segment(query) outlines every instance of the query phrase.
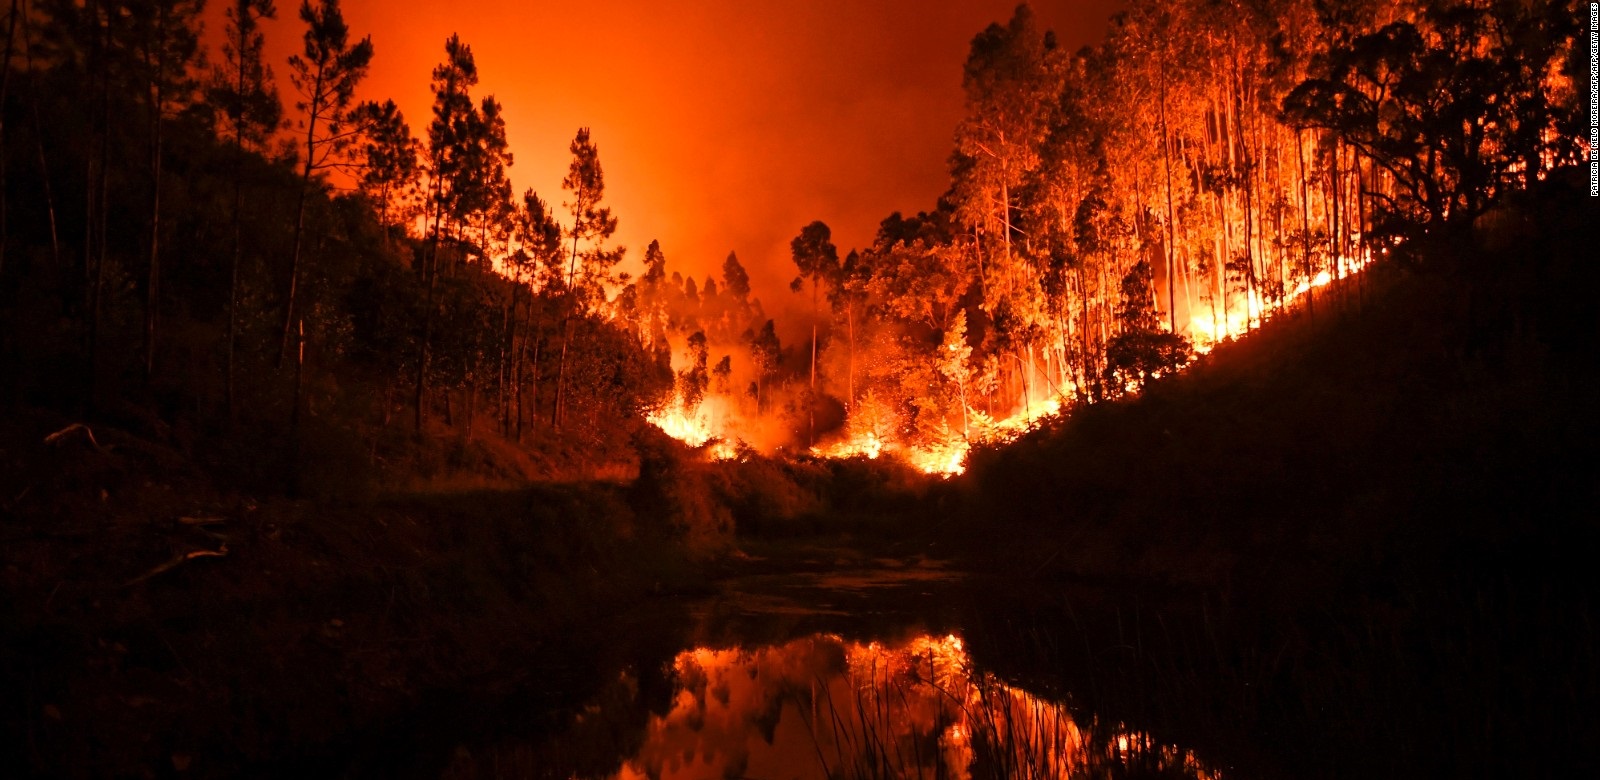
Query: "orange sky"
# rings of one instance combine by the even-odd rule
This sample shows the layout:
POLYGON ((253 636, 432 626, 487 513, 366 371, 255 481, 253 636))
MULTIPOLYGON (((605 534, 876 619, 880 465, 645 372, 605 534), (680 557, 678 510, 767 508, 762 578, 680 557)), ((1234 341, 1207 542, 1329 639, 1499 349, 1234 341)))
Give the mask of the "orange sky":
MULTIPOLYGON (((510 173, 518 193, 528 186, 559 205, 571 138, 581 124, 592 128, 606 176, 607 200, 621 220, 617 241, 629 248, 627 268, 634 268, 651 238, 660 238, 671 267, 703 274, 717 268, 730 249, 738 252, 771 314, 787 306, 785 285, 794 273, 786 245, 805 223, 818 218, 830 224, 842 252, 870 241, 878 222, 891 212, 929 209, 947 185, 946 161, 962 108, 961 69, 971 38, 990 22, 1008 19, 1016 0, 683 0, 589 0, 585 2, 344 0, 345 17, 356 35, 371 34, 376 53, 371 72, 358 92, 360 99, 396 99, 416 134, 424 136, 431 104, 429 77, 451 32, 471 45, 482 77, 475 96, 494 93, 503 104, 515 163, 510 173)), ((1116 0, 1041 0, 1033 4, 1041 18, 1072 48, 1100 39, 1116 0)), ((278 0, 279 20, 267 24, 269 52, 286 104, 294 102, 284 59, 303 33, 296 0, 278 0)), ((213 0, 210 24, 215 36, 226 0, 213 0)))

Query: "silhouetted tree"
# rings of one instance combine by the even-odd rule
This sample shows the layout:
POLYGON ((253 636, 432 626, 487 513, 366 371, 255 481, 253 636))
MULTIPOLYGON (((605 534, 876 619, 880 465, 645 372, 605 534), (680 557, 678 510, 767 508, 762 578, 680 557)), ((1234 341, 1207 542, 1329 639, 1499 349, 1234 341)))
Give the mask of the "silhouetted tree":
POLYGON ((336 164, 355 134, 347 126, 347 115, 352 103, 356 86, 365 76, 373 54, 370 35, 352 44, 338 0, 303 0, 298 16, 308 27, 303 36, 303 52, 290 56, 291 80, 300 96, 297 107, 303 114, 301 125, 304 129, 300 182, 279 353, 279 365, 287 353, 296 315, 295 309, 304 237, 306 200, 315 173, 336 164))
POLYGON ((159 324, 162 274, 161 249, 162 219, 161 196, 164 155, 163 140, 167 117, 189 104, 197 85, 191 69, 200 56, 198 18, 204 0, 142 0, 128 4, 127 12, 137 43, 150 130, 150 168, 151 187, 144 329, 144 375, 147 385, 153 375, 159 324))
POLYGON ((1113 394, 1121 393, 1128 385, 1142 386, 1153 378, 1168 375, 1188 364, 1191 355, 1189 343, 1182 336, 1161 330, 1159 320, 1151 303, 1152 278, 1148 263, 1140 260, 1122 280, 1122 302, 1116 313, 1122 329, 1111 341, 1107 349, 1106 381, 1113 394))

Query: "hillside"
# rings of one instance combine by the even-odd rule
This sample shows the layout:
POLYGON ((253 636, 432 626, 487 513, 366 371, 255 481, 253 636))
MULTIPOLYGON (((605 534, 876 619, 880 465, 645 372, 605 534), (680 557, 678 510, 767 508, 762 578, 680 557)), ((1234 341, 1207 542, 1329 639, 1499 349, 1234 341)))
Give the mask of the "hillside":
POLYGON ((974 456, 961 518, 976 567, 1001 574, 1019 596, 1001 619, 1035 623, 1049 648, 1003 648, 1035 659, 1018 673, 1048 669, 1094 704, 1123 709, 1238 757, 1240 741, 1269 774, 1324 776, 1455 772, 1532 776, 1591 763, 1596 721, 1581 705, 1597 692, 1592 556, 1600 535, 1595 513, 1597 333, 1591 300, 1597 273, 1586 252, 1597 213, 1571 177, 1505 203, 1453 235, 1419 235, 1359 278, 1336 284, 1310 308, 1283 316, 1133 399, 1091 407, 1006 447, 974 456))

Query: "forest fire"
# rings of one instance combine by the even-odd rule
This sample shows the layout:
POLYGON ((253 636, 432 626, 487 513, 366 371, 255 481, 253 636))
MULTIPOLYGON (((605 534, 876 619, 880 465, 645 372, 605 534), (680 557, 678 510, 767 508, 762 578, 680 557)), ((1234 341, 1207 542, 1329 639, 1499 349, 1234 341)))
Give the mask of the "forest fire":
MULTIPOLYGON (((1067 393, 1086 389, 1077 379, 1063 377, 1062 394, 1040 400, 1023 400, 1012 414, 997 420, 980 411, 958 404, 959 414, 949 409, 941 411, 945 418, 964 420, 964 432, 946 427, 941 431, 907 439, 871 428, 808 448, 812 455, 825 458, 878 458, 885 455, 900 458, 924 473, 944 477, 963 474, 967 454, 973 444, 1007 443, 1044 420, 1062 414, 1067 393)), ((712 459, 732 458, 741 439, 733 429, 738 414, 728 409, 738 407, 724 395, 705 395, 706 349, 703 337, 697 342, 692 337, 689 349, 674 351, 674 366, 681 386, 670 405, 647 416, 647 420, 672 437, 698 449, 712 443, 708 453, 712 459), (698 395, 703 399, 691 407, 684 399, 685 395, 698 395)), ((1191 313, 1186 331, 1195 354, 1205 355, 1221 342, 1243 336, 1259 324, 1264 316, 1300 308, 1307 296, 1339 279, 1351 278, 1366 269, 1374 259, 1370 249, 1364 249, 1355 255, 1339 256, 1332 266, 1300 279, 1294 287, 1265 307, 1258 292, 1249 288, 1223 308, 1221 319, 1198 312, 1191 313)), ((1124 380, 1120 392, 1138 393, 1141 382, 1124 380)), ((1051 379, 1047 375, 1034 377, 1036 381, 1051 379)))

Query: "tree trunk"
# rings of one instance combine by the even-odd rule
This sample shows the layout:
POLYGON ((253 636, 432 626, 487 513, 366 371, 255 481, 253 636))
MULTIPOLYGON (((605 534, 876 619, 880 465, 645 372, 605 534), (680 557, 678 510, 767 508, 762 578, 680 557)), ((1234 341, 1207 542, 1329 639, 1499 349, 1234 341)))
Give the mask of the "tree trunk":
POLYGON ((1315 270, 1311 259, 1309 225, 1309 197, 1303 146, 1303 131, 1295 130, 1295 141, 1301 198, 1303 263, 1307 286, 1306 295, 1307 314, 1314 318, 1314 289, 1313 285, 1315 270))
MULTIPOLYGON (((565 401, 564 385, 567 362, 568 347, 572 336, 572 319, 573 313, 570 309, 566 314, 563 325, 565 333, 558 365, 558 379, 552 414, 552 428, 559 429, 564 410, 563 405, 565 401)), ((575 218, 569 264, 568 292, 572 297, 572 308, 576 308, 580 301, 575 284, 575 278, 578 261, 578 253, 579 235, 576 215, 585 200, 581 189, 575 193, 575 201, 578 205, 574 207, 575 218)))
POLYGON ((288 289, 285 305, 285 316, 278 360, 280 366, 287 349, 291 326, 295 318, 298 270, 300 265, 303 237, 306 199, 315 163, 316 142, 315 131, 317 120, 322 109, 324 67, 319 67, 314 83, 309 106, 306 137, 306 158, 302 171, 297 203, 295 228, 293 238, 288 289))
POLYGON ((1166 48, 1163 42, 1159 70, 1159 118, 1166 183, 1167 218, 1165 247, 1166 251, 1166 270, 1168 294, 1169 331, 1177 334, 1176 322, 1173 230, 1174 212, 1172 190, 1171 153, 1166 112, 1166 48))
POLYGON ((567 360, 568 348, 572 338, 573 330, 572 320, 569 314, 564 323, 564 332, 562 346, 558 364, 558 381, 552 411, 552 429, 559 430, 563 412, 564 396, 564 379, 567 360))
POLYGON ((15 32, 19 11, 20 0, 12 0, 8 18, 3 71, 0 75, 0 280, 4 277, 6 250, 8 239, 7 205, 6 196, 8 189, 5 162, 5 138, 4 115, 7 102, 14 49, 15 32))
POLYGON ((467 376, 465 406, 466 419, 465 424, 465 440, 469 442, 473 439, 473 431, 477 390, 474 372, 469 371, 467 376))
POLYGON ((854 338, 853 315, 853 301, 847 303, 847 326, 849 342, 847 378, 847 399, 846 408, 847 412, 853 409, 854 396, 854 338))
POLYGON ((815 272, 812 277, 813 294, 812 299, 812 341, 810 379, 810 398, 808 404, 809 421, 808 426, 808 446, 815 446, 816 373, 818 329, 817 316, 817 303, 818 283, 815 272))
MULTIPOLYGON (((152 196, 150 214, 149 256, 145 318, 144 369, 143 379, 147 389, 152 381, 158 328, 160 292, 160 202, 162 171, 162 119, 164 98, 165 48, 164 40, 154 71, 152 110, 152 196)), ((165 26, 165 6, 159 13, 159 25, 165 26)))
POLYGON ((246 83, 244 61, 245 42, 241 31, 241 40, 238 44, 239 70, 236 97, 240 102, 235 108, 240 112, 234 120, 233 203, 230 217, 232 245, 231 252, 225 378, 225 404, 227 416, 231 422, 236 417, 236 397, 235 392, 238 292, 242 251, 241 225, 243 148, 242 134, 243 106, 243 96, 246 83))
POLYGON ((296 332, 295 369, 292 398, 290 426, 291 456, 291 487, 293 492, 298 495, 302 490, 302 458, 303 454, 301 424, 301 409, 303 402, 305 351, 305 338, 303 320, 297 320, 295 327, 296 332))
MULTIPOLYGON (((40 171, 42 192, 45 203, 53 259, 58 267, 61 262, 61 253, 57 227, 57 220, 50 174, 44 147, 44 130, 38 106, 38 91, 33 56, 32 26, 29 20, 30 10, 25 1, 19 5, 14 1, 12 23, 16 24, 16 14, 21 13, 22 38, 30 114, 35 138, 35 149, 40 171)), ((12 44, 8 31, 7 58, 6 62, 8 78, 12 44)), ((3 250, 0 250, 0 261, 3 261, 3 250)), ((1 270, 4 262, 0 262, 1 270)))
POLYGON ((438 270, 438 247, 442 216, 442 180, 438 179, 437 171, 441 164, 440 155, 435 154, 432 204, 434 211, 433 227, 429 234, 429 248, 422 262, 422 268, 426 289, 422 336, 419 345, 414 394, 415 429, 418 434, 422 433, 426 412, 427 371, 430 355, 431 332, 435 315, 435 295, 438 270))

